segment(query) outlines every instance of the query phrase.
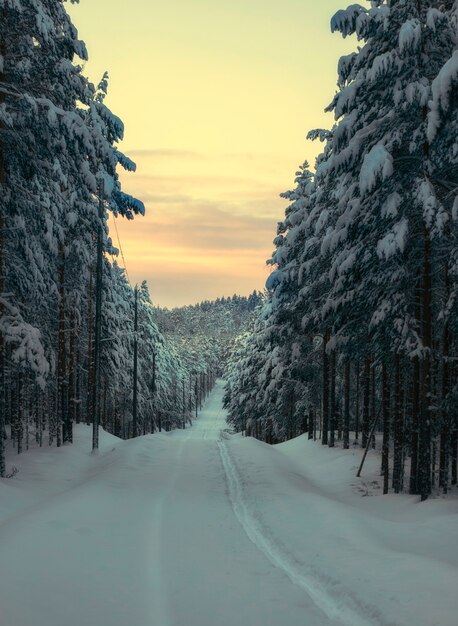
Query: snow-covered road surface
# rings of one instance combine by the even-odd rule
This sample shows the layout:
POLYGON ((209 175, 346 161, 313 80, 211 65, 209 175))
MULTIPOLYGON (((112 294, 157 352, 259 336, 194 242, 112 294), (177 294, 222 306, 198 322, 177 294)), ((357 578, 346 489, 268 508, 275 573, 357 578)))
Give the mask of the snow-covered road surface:
MULTIPOLYGON (((435 532, 409 522, 411 505, 400 521, 389 508, 374 514, 358 502, 382 499, 354 497, 354 502, 340 501, 310 479, 296 457, 304 438, 274 448, 227 433, 220 381, 192 429, 150 436, 124 442, 102 432, 100 455, 88 455, 90 428, 78 427, 75 447, 37 451, 24 456, 17 478, 0 482, 0 626, 392 626, 451 626, 453 598, 457 569, 452 556, 447 564, 446 550, 432 558, 426 548, 416 549, 408 542, 408 534, 415 530, 430 542, 430 552, 437 553, 441 531, 453 542, 457 508, 453 501, 446 516, 438 516, 434 508, 430 515, 435 532), (405 532, 406 552, 400 554, 394 537, 405 532), (434 583, 419 570, 426 566, 434 583), (438 609, 450 595, 450 607, 438 609)), ((317 454, 329 453, 329 472, 335 471, 331 459, 340 459, 337 452, 323 451, 316 445, 317 454)))

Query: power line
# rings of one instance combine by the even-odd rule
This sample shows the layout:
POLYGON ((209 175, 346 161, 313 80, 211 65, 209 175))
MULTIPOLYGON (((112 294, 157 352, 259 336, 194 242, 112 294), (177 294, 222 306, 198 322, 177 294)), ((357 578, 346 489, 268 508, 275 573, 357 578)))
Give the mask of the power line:
POLYGON ((117 226, 117 217, 113 215, 113 220, 115 227, 119 249, 120 251, 123 264, 130 287, 132 288, 132 284, 128 271, 127 266, 124 255, 120 237, 119 232, 117 226))

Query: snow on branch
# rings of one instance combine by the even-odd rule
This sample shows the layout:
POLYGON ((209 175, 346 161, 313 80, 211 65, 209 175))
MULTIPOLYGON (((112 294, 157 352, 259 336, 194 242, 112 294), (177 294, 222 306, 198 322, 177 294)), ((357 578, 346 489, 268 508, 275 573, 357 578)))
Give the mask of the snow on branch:
POLYGON ((136 163, 128 157, 123 153, 118 150, 115 149, 115 154, 117 158, 118 163, 127 171, 131 172, 135 172, 137 168, 136 163))
POLYGON ((45 356, 43 345, 41 339, 41 334, 39 330, 24 321, 18 309, 7 302, 4 298, 0 298, 0 303, 6 313, 0 319, 0 333, 3 335, 5 342, 12 345, 12 359, 14 363, 26 365, 37 375, 39 384, 44 385, 45 378, 49 372, 49 364, 45 356))
POLYGON ((359 30, 358 26, 367 15, 367 10, 359 4, 353 4, 344 10, 340 10, 331 18, 331 32, 340 32, 344 38, 358 32, 359 30))
POLYGON ((376 144, 365 157, 361 168, 359 180, 360 191, 362 195, 373 190, 377 183, 378 179, 384 180, 390 177, 393 173, 393 159, 391 155, 382 144, 376 144))
POLYGON ((402 26, 399 33, 399 47, 402 52, 408 51, 411 52, 416 51, 419 47, 421 41, 422 31, 421 25, 419 19, 412 19, 405 22, 402 26))
POLYGON ((447 113, 451 105, 453 88, 458 85, 458 50, 455 50, 451 58, 444 65, 432 84, 432 98, 429 104, 430 111, 428 118, 427 136, 430 143, 434 140, 441 125, 441 113, 447 113))

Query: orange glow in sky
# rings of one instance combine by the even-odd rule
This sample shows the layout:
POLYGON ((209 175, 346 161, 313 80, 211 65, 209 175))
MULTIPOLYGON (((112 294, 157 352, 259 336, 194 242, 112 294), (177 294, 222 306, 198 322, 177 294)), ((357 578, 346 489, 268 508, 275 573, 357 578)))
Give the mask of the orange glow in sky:
MULTIPOLYGON (((322 112, 334 95, 338 58, 352 50, 353 43, 329 32, 330 17, 347 3, 336 0, 138 0, 129 3, 119 0, 82 0, 80 5, 67 5, 81 38, 87 43, 90 59, 84 71, 96 83, 106 69, 110 75, 110 89, 107 104, 126 124, 126 136, 121 149, 137 162, 137 174, 123 174, 124 189, 146 202, 147 215, 132 222, 117 221, 129 275, 134 282, 147 278, 154 301, 163 306, 188 304, 235 293, 247 294, 256 289, 262 290, 269 271, 264 262, 270 256, 277 223, 282 217, 286 203, 278 195, 292 186, 297 167, 307 158, 312 164, 319 147, 305 140, 308 129, 331 126, 332 118, 322 112)), ((116 245, 116 232, 110 230, 116 245)))

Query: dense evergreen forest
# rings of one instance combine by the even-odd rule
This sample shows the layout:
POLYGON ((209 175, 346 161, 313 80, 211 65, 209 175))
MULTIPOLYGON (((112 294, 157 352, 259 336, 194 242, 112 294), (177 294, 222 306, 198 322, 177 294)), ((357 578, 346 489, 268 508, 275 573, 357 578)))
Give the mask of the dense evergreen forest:
POLYGON ((457 4, 450 0, 374 0, 368 8, 355 4, 337 13, 332 20, 332 31, 358 39, 358 49, 338 62, 338 89, 328 109, 336 118, 332 129, 311 131, 308 138, 321 141, 324 146, 313 171, 306 162, 296 174, 296 188, 282 195, 288 203, 284 220, 280 223, 270 264, 274 270, 267 284, 269 295, 249 333, 241 337, 230 363, 225 401, 234 427, 270 442, 283 441, 305 432, 329 446, 378 446, 382 451, 381 471, 384 478, 384 492, 406 490, 425 499, 438 486, 445 492, 457 483, 458 429, 458 318, 457 299, 458 277, 458 95, 457 4))
POLYGON ((60 445, 72 442, 73 423, 93 424, 93 448, 98 448, 98 425, 123 438, 185 426, 202 403, 227 357, 233 338, 248 321, 261 296, 255 292, 250 298, 235 297, 170 311, 154 307, 145 281, 138 287, 131 285, 126 270, 120 266, 107 224, 108 214, 126 219, 142 218, 144 204, 121 190, 117 167, 135 171, 135 164, 117 148, 124 135, 123 122, 105 106, 109 76, 105 75, 96 87, 83 75, 82 66, 88 53, 60 0, 0 2, 1 51, 0 59, 0 477, 5 475, 5 445, 20 453, 34 445, 60 445))

